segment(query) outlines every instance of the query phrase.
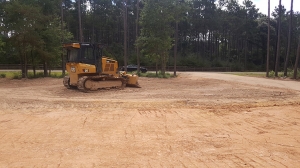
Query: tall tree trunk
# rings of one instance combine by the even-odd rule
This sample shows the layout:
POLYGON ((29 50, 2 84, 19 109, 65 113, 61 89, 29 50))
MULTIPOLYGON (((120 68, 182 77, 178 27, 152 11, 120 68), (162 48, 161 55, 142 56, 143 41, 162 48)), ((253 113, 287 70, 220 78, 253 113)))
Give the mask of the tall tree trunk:
POLYGON ((48 71, 47 62, 45 60, 43 63, 44 76, 47 77, 48 75, 48 71))
POLYGON ((34 62, 33 49, 31 49, 31 63, 33 71, 34 77, 36 77, 36 66, 34 62))
MULTIPOLYGON (((63 32, 64 27, 63 26, 63 22, 64 16, 62 15, 64 15, 63 11, 64 5, 64 0, 61 0, 61 31, 63 32)), ((61 66, 62 64, 62 76, 65 76, 65 60, 63 54, 63 52, 64 50, 62 46, 61 60, 62 62, 61 66)), ((62 33, 62 38, 61 40, 63 45, 64 41, 64 33, 62 33)), ((34 71, 34 75, 35 77, 35 73, 34 71)))
POLYGON ((226 56, 230 56, 231 54, 232 40, 233 40, 230 32, 228 32, 228 39, 230 39, 226 42, 227 44, 228 49, 227 52, 226 56))
POLYGON ((210 55, 211 59, 213 56, 213 52, 214 48, 213 41, 214 32, 212 31, 210 39, 210 55))
POLYGON ((24 53, 23 54, 24 64, 22 74, 22 78, 27 78, 28 77, 27 62, 27 58, 25 46, 23 51, 24 53))
POLYGON ((270 49, 270 0, 268 0, 268 33, 267 48, 267 53, 266 68, 266 77, 269 77, 269 65, 270 49))
POLYGON ((215 50, 216 56, 219 60, 219 41, 217 36, 215 39, 215 41, 216 45, 215 43, 215 50))
POLYGON ((26 73, 27 69, 27 65, 26 58, 25 54, 22 54, 22 62, 21 66, 22 72, 22 78, 27 78, 27 71, 26 73))
POLYGON ((123 0, 123 13, 124 29, 124 68, 127 73, 127 0, 123 0))
POLYGON ((200 42, 199 38, 200 40, 199 32, 197 30, 196 28, 196 36, 195 36, 197 40, 196 40, 193 42, 191 42, 195 44, 196 54, 197 58, 199 58, 200 47, 200 43, 199 40, 200 42))
POLYGON ((176 21, 175 30, 175 39, 174 54, 174 76, 176 76, 176 73, 177 69, 176 71, 177 59, 177 53, 178 39, 178 21, 176 21))
POLYGON ((207 44, 206 42, 207 46, 207 56, 211 61, 212 59, 210 54, 212 53, 210 52, 211 50, 211 45, 210 41, 211 37, 211 31, 209 31, 208 37, 207 40, 207 44))
POLYGON ((206 43, 207 39, 206 41, 207 37, 207 35, 205 34, 206 35, 202 35, 202 42, 203 56, 205 58, 207 58, 206 49, 207 48, 206 45, 207 41, 206 43))
POLYGON ((295 62, 294 71, 294 79, 297 79, 297 75, 298 65, 300 54, 300 36, 298 42, 297 54, 295 62))
POLYGON ((220 47, 221 51, 221 58, 224 59, 225 59, 225 53, 226 43, 226 39, 225 41, 226 37, 224 27, 225 26, 222 26, 222 30, 221 43, 221 49, 220 47))
POLYGON ((81 15, 81 7, 80 0, 78 0, 78 14, 79 28, 79 42, 83 42, 83 34, 82 30, 81 15))
POLYGON ((162 55, 161 59, 162 57, 161 62, 161 73, 165 78, 166 66, 166 59, 168 54, 163 52, 161 55, 162 55))
POLYGON ((222 51, 221 49, 222 53, 221 52, 222 55, 220 56, 222 56, 224 60, 229 60, 227 56, 228 48, 227 37, 227 33, 226 31, 225 38, 223 38, 222 47, 221 46, 222 51))
POLYGON ((158 60, 156 60, 156 68, 155 66, 156 72, 156 76, 158 76, 158 60))
MULTIPOLYGON (((137 12, 136 16, 137 14, 136 21, 136 39, 138 38, 139 32, 139 25, 138 27, 139 21, 139 0, 137 0, 137 4, 136 5, 137 11, 135 12, 137 12)), ((138 65, 137 70, 138 74, 140 71, 140 60, 139 49, 138 45, 136 45, 136 49, 137 61, 137 67, 138 65)))
POLYGON ((288 42, 287 53, 284 66, 284 76, 287 76, 287 67, 289 59, 290 49, 291 38, 291 34, 292 30, 291 31, 292 27, 292 23, 293 9, 293 0, 291 0, 291 4, 290 15, 289 27, 288 42))
MULTIPOLYGON (((92 33, 91 42, 94 43, 95 43, 95 18, 94 20, 95 12, 95 2, 93 2, 92 7, 93 12, 92 17, 92 33)), ((107 34, 109 35, 109 31, 107 34)), ((109 41, 108 44, 109 46, 109 41)))
POLYGON ((278 26, 278 33, 277 48, 276 58, 275 67, 275 76, 278 77, 279 62, 280 52, 280 44, 281 28, 281 15, 282 11, 281 0, 279 0, 279 11, 278 26))
POLYGON ((247 68, 247 61, 248 57, 247 59, 248 51, 248 37, 246 34, 246 38, 244 50, 244 60, 245 58, 244 63, 244 69, 246 72, 247 68))

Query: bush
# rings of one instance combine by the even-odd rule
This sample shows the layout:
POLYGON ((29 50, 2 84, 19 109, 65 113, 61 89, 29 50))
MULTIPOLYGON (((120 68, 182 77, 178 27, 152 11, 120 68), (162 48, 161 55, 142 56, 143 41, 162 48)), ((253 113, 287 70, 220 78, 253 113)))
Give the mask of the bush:
POLYGON ((233 64, 230 66, 232 71, 242 71, 243 70, 243 66, 242 66, 238 64, 233 64))
POLYGON ((275 72, 273 70, 269 72, 269 77, 275 77, 275 72))
POLYGON ((14 72, 12 76, 12 79, 21 79, 22 77, 22 76, 21 72, 14 72))
POLYGON ((52 72, 50 76, 50 77, 55 78, 62 78, 66 75, 64 75, 60 72, 52 72))
POLYGON ((225 63, 217 59, 216 59, 212 61, 211 66, 214 67, 226 67, 222 64, 226 64, 225 63))
POLYGON ((44 73, 42 72, 37 72, 34 76, 34 73, 32 72, 28 72, 27 77, 30 79, 35 78, 39 78, 44 77, 44 73))
MULTIPOLYGON (((294 69, 292 69, 288 68, 287 71, 287 77, 292 78, 293 78, 294 74, 294 69)), ((300 78, 300 71, 298 68, 297 71, 297 79, 300 78)), ((282 73, 283 73, 283 72, 282 71, 282 73)), ((283 76, 283 75, 282 74, 282 76, 283 76)))
MULTIPOLYGON (((15 72, 10 71, 6 71, 0 74, 0 78, 5 78, 20 79, 22 78, 22 74, 19 70, 18 72, 14 71, 15 72)), ((33 72, 29 72, 27 73, 27 77, 28 79, 39 78, 44 77, 44 73, 42 72, 37 72, 35 76, 33 72)), ((62 75, 62 72, 52 72, 50 76, 48 77, 57 78, 62 78, 66 75, 68 75, 67 71, 65 75, 62 75)))
MULTIPOLYGON (((287 76, 289 77, 293 77, 294 71, 293 69, 288 68, 287 71, 287 76)), ((299 70, 297 73, 297 77, 299 75, 298 72, 299 74, 299 70)))
MULTIPOLYGON (((210 65, 209 61, 206 61, 208 60, 201 58, 203 57, 198 57, 195 55, 191 54, 191 55, 184 57, 180 57, 180 55, 177 59, 177 65, 179 66, 183 66, 200 67, 209 67, 210 65)), ((170 63, 173 64, 173 61, 170 63)))
POLYGON ((143 73, 138 73, 138 76, 144 77, 155 78, 168 78, 175 77, 169 73, 165 73, 165 75, 162 74, 160 70, 156 76, 156 73, 149 73, 151 72, 143 73))
MULTIPOLYGON (((43 72, 37 72, 35 76, 34 77, 34 73, 32 72, 28 72, 27 78, 28 77, 30 79, 36 78, 40 78, 45 77, 43 72)), ((63 76, 61 72, 51 72, 51 75, 50 73, 49 77, 56 78, 62 78, 66 75, 64 75, 63 76)))

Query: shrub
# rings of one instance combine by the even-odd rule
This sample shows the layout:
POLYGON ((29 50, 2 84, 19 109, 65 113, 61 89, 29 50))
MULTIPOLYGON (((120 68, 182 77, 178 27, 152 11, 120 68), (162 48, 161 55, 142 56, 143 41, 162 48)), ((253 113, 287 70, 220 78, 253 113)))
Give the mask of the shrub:
MULTIPOLYGON (((209 67, 210 65, 209 66, 209 61, 208 61, 205 59, 201 57, 196 57, 198 56, 192 54, 190 55, 189 55, 185 57, 181 57, 179 56, 177 60, 177 66, 183 66, 200 67, 209 67)), ((173 61, 170 63, 173 64, 173 61)))
POLYGON ((14 72, 12 76, 12 79, 21 79, 22 77, 22 76, 21 72, 14 72))
POLYGON ((239 63, 235 62, 237 63, 231 63, 231 67, 230 65, 232 71, 243 71, 244 69, 244 68, 243 64, 239 63))
MULTIPOLYGON (((0 78, 5 78, 20 79, 22 78, 22 74, 19 70, 18 72, 15 71, 11 72, 13 71, 6 71, 8 72, 4 71, 6 72, 0 73, 0 78)), ((37 72, 34 76, 34 73, 33 72, 29 72, 27 73, 27 77, 28 79, 39 78, 44 77, 44 73, 42 72, 37 72)), ((68 73, 67 73, 64 75, 63 76, 61 72, 52 72, 50 76, 48 77, 58 78, 62 78, 66 75, 68 75, 68 73)))
POLYGON ((64 75, 60 72, 53 72, 55 73, 52 72, 50 76, 50 77, 55 78, 62 78, 66 75, 64 75))
POLYGON ((44 77, 44 73, 42 72, 37 72, 34 76, 34 73, 32 72, 28 72, 27 77, 30 79, 35 78, 39 78, 44 77))
MULTIPOLYGON (((294 70, 292 69, 288 69, 288 75, 287 73, 288 77, 293 78, 294 72, 294 70)), ((297 70, 297 79, 299 79, 300 77, 300 71, 298 68, 297 70)))
POLYGON ((214 67, 225 67, 223 64, 225 63, 217 59, 216 59, 212 61, 211 66, 214 67))
POLYGON ((269 77, 275 77, 275 72, 273 70, 269 72, 269 77))
MULTIPOLYGON (((294 71, 293 69, 288 68, 287 71, 287 76, 289 77, 293 77, 294 71)), ((299 72, 298 70, 298 72, 297 75, 299 72)))
POLYGON ((138 75, 142 77, 157 78, 168 78, 175 77, 169 73, 165 73, 165 75, 162 74, 160 70, 157 74, 157 76, 155 72, 154 73, 150 72, 144 73, 138 73, 138 75))

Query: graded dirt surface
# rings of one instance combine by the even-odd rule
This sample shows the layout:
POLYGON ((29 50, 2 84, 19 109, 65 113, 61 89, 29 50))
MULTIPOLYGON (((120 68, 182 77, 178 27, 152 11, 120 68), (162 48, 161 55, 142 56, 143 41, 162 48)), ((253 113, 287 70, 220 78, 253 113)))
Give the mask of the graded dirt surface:
POLYGON ((20 80, 0 79, 0 167, 103 167, 240 167, 300 167, 300 82, 236 76, 227 74, 191 72, 189 73, 179 73, 179 77, 171 79, 140 78, 139 82, 142 88, 126 88, 122 90, 101 90, 89 93, 83 93, 76 90, 67 90, 62 83, 62 79, 46 78, 27 80, 20 80))

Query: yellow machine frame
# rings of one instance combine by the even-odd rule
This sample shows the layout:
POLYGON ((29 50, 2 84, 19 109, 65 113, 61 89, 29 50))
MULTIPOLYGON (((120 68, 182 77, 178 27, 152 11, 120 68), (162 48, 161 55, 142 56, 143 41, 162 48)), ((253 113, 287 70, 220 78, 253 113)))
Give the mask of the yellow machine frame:
MULTIPOLYGON (((138 76, 134 75, 127 74, 124 72, 119 72, 118 69, 118 62, 115 60, 111 58, 105 56, 101 56, 101 61, 97 62, 95 57, 95 61, 92 63, 83 62, 79 61, 68 61, 66 64, 66 69, 69 74, 69 77, 65 79, 64 80, 64 85, 73 86, 78 86, 78 83, 82 77, 87 76, 92 77, 96 77, 100 75, 106 75, 110 76, 110 79, 114 80, 119 78, 123 78, 119 80, 126 80, 126 85, 129 86, 140 87, 137 80, 138 80, 138 76), (101 66, 98 66, 101 70, 97 70, 97 66, 96 64, 101 64, 101 66)), ((70 51, 70 50, 75 49, 80 49, 80 48, 82 44, 80 43, 67 43, 69 44, 64 44, 64 48, 70 51)), ((88 43, 84 45, 89 45, 88 43)), ((102 80, 97 80, 100 81, 102 80)))

